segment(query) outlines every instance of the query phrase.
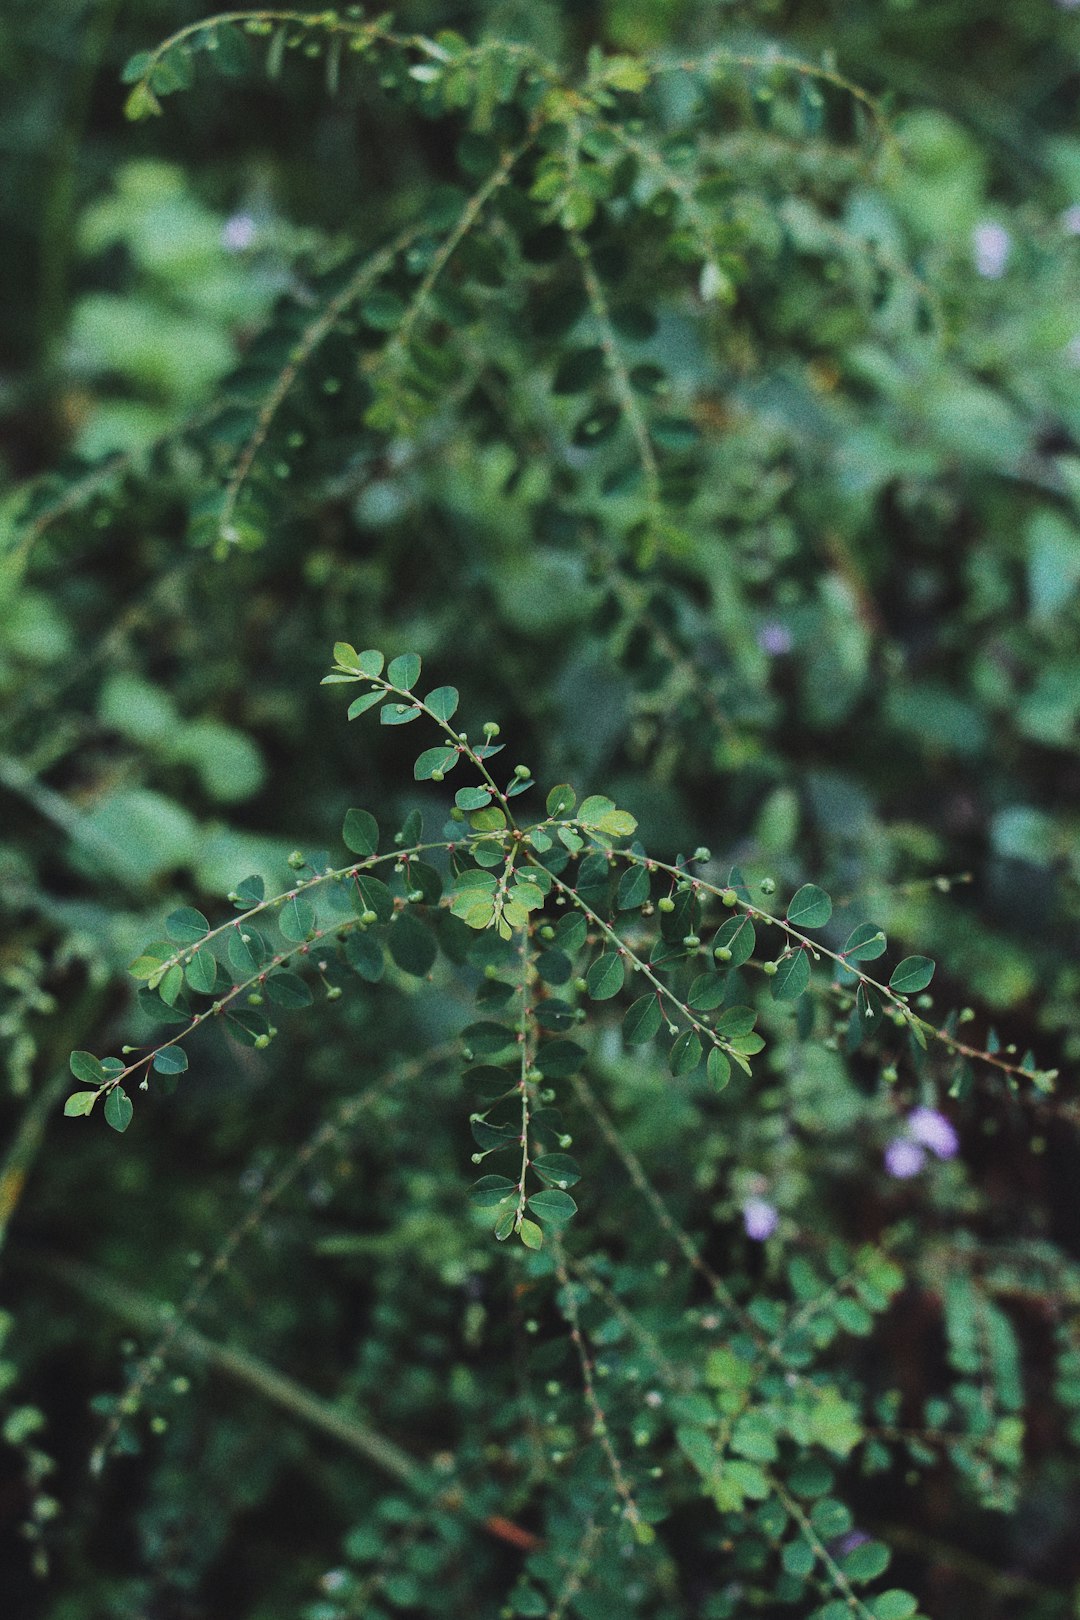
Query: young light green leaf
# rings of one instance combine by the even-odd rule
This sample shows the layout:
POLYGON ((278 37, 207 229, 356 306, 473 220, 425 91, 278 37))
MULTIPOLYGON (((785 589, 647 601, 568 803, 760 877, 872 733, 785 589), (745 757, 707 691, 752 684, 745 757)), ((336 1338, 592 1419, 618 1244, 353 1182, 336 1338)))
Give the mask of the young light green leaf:
POLYGON ((133 1106, 123 1087, 115 1086, 106 1096, 104 1107, 104 1118, 111 1128, 121 1133, 126 1130, 133 1116, 133 1106))
POLYGON ((390 662, 387 671, 387 678, 390 684, 399 690, 411 691, 418 680, 421 672, 421 660, 418 655, 410 653, 401 655, 390 662))
POLYGON ((96 1102, 98 1094, 94 1091, 83 1091, 69 1096, 66 1100, 63 1111, 66 1117, 79 1117, 89 1115, 96 1102))
POLYGON ((832 901, 826 892, 814 884, 804 884, 794 895, 787 911, 787 921, 795 928, 818 928, 824 926, 830 919, 832 912, 832 901))
POLYGON ((911 994, 923 990, 931 983, 935 970, 935 963, 927 957, 915 955, 903 959, 894 970, 889 981, 889 987, 900 994, 911 994))
POLYGON ((376 819, 367 810, 351 808, 347 812, 343 823, 342 838, 348 850, 364 858, 373 856, 378 852, 379 836, 379 828, 376 819))
POLYGON ((526 1247, 532 1250, 540 1250, 543 1243, 543 1234, 539 1225, 527 1219, 523 1219, 518 1230, 518 1234, 521 1241, 526 1247))
POLYGON ((350 644, 343 642, 335 642, 334 647, 334 655, 335 663, 342 668, 352 673, 359 673, 359 656, 354 648, 350 644))

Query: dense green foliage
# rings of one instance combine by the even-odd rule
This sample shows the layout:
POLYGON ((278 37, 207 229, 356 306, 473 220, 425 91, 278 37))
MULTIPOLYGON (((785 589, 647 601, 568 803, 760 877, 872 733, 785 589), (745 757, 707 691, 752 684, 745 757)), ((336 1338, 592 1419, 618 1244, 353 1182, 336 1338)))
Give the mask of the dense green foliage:
POLYGON ((4 342, 4 495, 0 518, 0 1047, 6 1062, 0 1208, 8 1312, 0 1318, 0 1572, 20 1617, 617 1616, 1054 1619, 1080 1613, 1080 1228, 1075 1215, 1080 657, 1080 142, 1070 131, 1080 20, 1047 0, 854 7, 675 0, 406 0, 393 15, 244 8, 215 21, 168 3, 102 4, 15 4, 3 22, 8 230, 25 282, 4 342))

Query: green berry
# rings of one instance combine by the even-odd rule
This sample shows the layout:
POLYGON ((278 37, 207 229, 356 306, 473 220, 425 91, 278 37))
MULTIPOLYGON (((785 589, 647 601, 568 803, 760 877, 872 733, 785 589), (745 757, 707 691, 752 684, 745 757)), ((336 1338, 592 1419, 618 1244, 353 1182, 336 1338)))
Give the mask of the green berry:
POLYGON ((361 924, 365 926, 370 926, 376 923, 378 920, 377 914, 371 910, 365 910, 360 917, 361 924))
POLYGON ((721 946, 714 949, 714 955, 717 960, 727 962, 732 959, 732 952, 727 946, 721 946))
POLYGON ((729 908, 734 907, 737 903, 738 897, 735 890, 729 887, 723 891, 721 898, 723 905, 729 908))
POLYGON ((765 962, 762 966, 763 972, 768 976, 775 976, 778 971, 778 964, 775 962, 765 962))
POLYGON ((431 780, 437 782, 442 782, 445 778, 445 773, 440 769, 436 768, 431 771, 431 780))
POLYGON ((668 914, 672 913, 675 909, 675 901, 669 896, 663 896, 657 902, 657 909, 663 913, 668 914))
POLYGON ((776 889, 776 884, 774 879, 767 877, 762 880, 760 884, 760 889, 763 894, 770 895, 774 893, 776 889))
POLYGON ((682 943, 689 950, 695 950, 701 945, 700 937, 692 933, 684 936, 682 943))
POLYGON ((527 766, 518 764, 514 769, 514 776, 520 780, 524 780, 530 778, 532 773, 527 766))

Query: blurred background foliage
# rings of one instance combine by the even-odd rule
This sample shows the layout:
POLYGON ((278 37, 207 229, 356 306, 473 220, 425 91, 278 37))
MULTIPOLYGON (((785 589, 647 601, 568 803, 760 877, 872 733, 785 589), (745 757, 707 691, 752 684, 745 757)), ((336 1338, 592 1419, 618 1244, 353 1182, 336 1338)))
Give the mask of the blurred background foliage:
MULTIPOLYGON (((472 241, 425 388, 367 365, 425 270, 402 250, 380 296, 313 346, 228 515, 241 543, 216 556, 223 486, 273 384, 358 261, 419 220, 444 231, 510 131, 429 115, 367 76, 327 92, 324 54, 269 77, 254 54, 229 78, 201 71, 158 120, 124 122, 123 63, 202 14, 179 0, 9 0, 0 19, 0 214, 10 285, 0 311, 0 1042, 7 1063, 0 1215, 15 1322, 0 1349, 9 1402, 0 1459, 0 1567, 17 1616, 82 1617, 503 1612, 543 1614, 516 1584, 523 1549, 474 1527, 510 1510, 558 1546, 560 1518, 595 1523, 584 1474, 535 1521, 528 1402, 545 1401, 543 1371, 523 1370, 537 1294, 462 1211, 465 1106, 439 1044, 462 1020, 449 986, 420 1003, 407 982, 360 990, 262 1055, 207 1045, 202 1077, 141 1114, 125 1144, 57 1118, 67 1052, 134 1028, 123 967, 175 903, 214 905, 249 870, 278 880, 291 847, 332 848, 348 803, 420 803, 395 735, 350 732, 317 684, 333 640, 419 651, 477 718, 493 714, 540 778, 611 793, 665 856, 698 844, 790 886, 812 877, 942 964, 941 1004, 970 1004, 980 1047, 990 1031, 1063 1071, 1056 1098, 1014 1094, 983 1071, 956 1084, 964 1157, 907 1186, 883 1176, 880 1156, 902 1106, 943 1101, 929 1070, 883 1090, 869 1072, 783 1045, 765 1087, 708 1099, 599 1041, 592 1078, 630 1145, 725 1277, 783 1290, 789 1258, 830 1229, 854 1241, 906 1220, 907 1290, 875 1344, 883 1382, 916 1405, 961 1373, 999 1415, 1016 1411, 1010 1357, 1023 1359, 1026 1452, 996 1459, 1015 1482, 985 1508, 929 1454, 849 1491, 859 1522, 892 1541, 929 1614, 1074 1615, 1080 1480, 1049 1393, 1077 1408, 1075 1310, 1080 744, 1080 135, 1075 128, 1080 12, 1051 0, 877 0, 857 7, 823 0, 404 0, 397 26, 524 42, 583 74, 589 52, 783 52, 835 64, 885 108, 885 140, 847 98, 732 93, 708 131, 709 206, 725 220, 703 263, 686 149, 698 138, 673 89, 657 147, 594 152, 599 206, 574 219, 616 300, 611 315, 658 448, 659 541, 602 380, 604 339, 564 240, 512 209, 472 241), (154 1335, 108 1280, 179 1303, 249 1208, 255 1232, 215 1273, 195 1326, 295 1379, 272 1395, 264 1363, 168 1362, 101 1480, 85 1473, 108 1403, 154 1335), (421 1456, 452 1455, 467 1509, 437 1497, 423 1520, 357 1458, 351 1412, 421 1456), (767 1193, 786 1223, 764 1254, 738 1224, 745 1199, 767 1193), (431 1069, 348 1109, 388 1062, 436 1046, 431 1069), (321 1431, 288 1406, 301 1385, 333 1410, 321 1431), (346 1115, 307 1160, 296 1147, 342 1108, 346 1115)), ((585 1542, 592 1574, 570 1612, 723 1616, 721 1536, 684 1505, 666 1554, 631 1586, 585 1542)), ((666 1252, 623 1185, 592 1217, 609 1284, 667 1323, 697 1302, 687 1280, 654 1282, 666 1252)), ((551 1335, 551 1378, 575 1377, 551 1335)))

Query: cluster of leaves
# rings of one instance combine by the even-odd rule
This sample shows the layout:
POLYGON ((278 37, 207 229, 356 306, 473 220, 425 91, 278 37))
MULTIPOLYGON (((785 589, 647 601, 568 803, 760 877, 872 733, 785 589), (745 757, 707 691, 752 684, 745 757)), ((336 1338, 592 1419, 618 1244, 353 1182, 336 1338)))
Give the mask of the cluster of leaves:
MULTIPOLYGON (((1045 1435, 1076 1428, 1076 1290, 1052 1177, 1078 1121, 1072 1096, 1034 1056, 1075 1058, 1075 827, 1061 788, 1075 762, 1077 276, 1060 212, 1078 191, 1072 136, 1027 145, 1041 181, 1014 206, 948 29, 987 12, 981 0, 918 18, 800 7, 798 49, 698 5, 424 4, 387 16, 254 8, 197 24, 159 5, 164 41, 128 67, 130 130, 131 163, 70 232, 84 265, 69 327, 52 335, 57 414, 83 456, 6 503, 0 576, 1 894, 18 934, 1 958, 16 1130, 0 1183, 29 1288, 9 1340, 13 1426, 4 1451, 26 1523, 93 1604, 123 1612, 309 1608, 313 1619, 505 1607, 524 1615, 731 1615, 783 1604, 823 1616, 1012 1611, 1017 1591, 1054 1620, 1071 1602, 1067 1523, 1076 1457, 1045 1435), (966 1153, 901 1183, 880 1166, 913 1103, 956 1119, 966 1153), (501 722, 557 787, 529 818, 534 772, 501 756, 495 722, 465 738, 453 687, 424 692, 416 648, 460 681, 468 711, 499 694, 501 722), (921 30, 935 41, 932 99, 968 124, 918 110, 889 125, 822 49, 907 98, 921 30), (316 699, 320 648, 344 626, 390 658, 338 644, 332 676, 380 718, 357 750, 316 699), (127 1457, 132 1554, 81 1471, 91 1445, 127 1457), (67 1049, 80 1087, 66 1107, 131 1131, 122 1156, 76 1125, 39 1161, 43 1122, 61 1114, 67 1049), (72 1398, 118 1383, 111 1315, 127 1323, 120 1391, 69 1425, 51 1401, 58 1345, 72 1398), (972 278, 972 230, 1001 216, 1013 235, 1008 273, 972 278), (70 1515, 35 1510, 50 1451, 70 1515), (1037 1548, 1022 1528, 1050 1499, 1063 1505, 1037 1548), (352 1528, 312 1599, 330 1525, 352 1528), (438 732, 415 758, 401 727, 425 718, 438 732), (249 173, 209 153, 251 137, 249 173), (174 1095, 134 1119, 141 1086, 174 1095), (174 1356, 205 1374, 163 1376, 174 1356)), ((1067 70, 1069 18, 1000 6, 973 51, 972 84, 995 82, 994 38, 1026 65, 1026 117, 1067 70)))

